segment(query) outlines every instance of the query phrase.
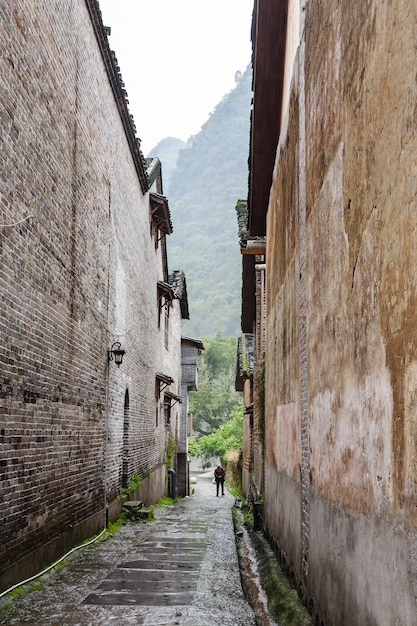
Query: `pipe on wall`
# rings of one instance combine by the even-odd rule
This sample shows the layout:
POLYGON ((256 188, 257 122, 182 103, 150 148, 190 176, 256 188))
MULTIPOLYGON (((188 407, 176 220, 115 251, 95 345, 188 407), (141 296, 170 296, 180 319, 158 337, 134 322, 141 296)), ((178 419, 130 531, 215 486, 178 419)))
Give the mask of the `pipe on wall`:
POLYGON ((174 469, 168 469, 168 473, 170 476, 170 481, 171 493, 170 497, 175 500, 176 494, 176 473, 174 469))

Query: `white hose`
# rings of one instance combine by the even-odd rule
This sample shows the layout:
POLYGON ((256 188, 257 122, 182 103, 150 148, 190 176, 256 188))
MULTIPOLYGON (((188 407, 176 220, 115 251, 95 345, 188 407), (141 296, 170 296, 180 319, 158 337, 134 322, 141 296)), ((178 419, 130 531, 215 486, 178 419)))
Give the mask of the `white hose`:
POLYGON ((84 548, 98 540, 107 529, 103 529, 98 536, 83 545, 77 546, 73 548, 67 553, 58 560, 39 573, 29 578, 14 585, 8 589, 0 593, 0 598, 6 595, 15 589, 36 579, 40 577, 49 571, 74 552, 82 548, 84 548))

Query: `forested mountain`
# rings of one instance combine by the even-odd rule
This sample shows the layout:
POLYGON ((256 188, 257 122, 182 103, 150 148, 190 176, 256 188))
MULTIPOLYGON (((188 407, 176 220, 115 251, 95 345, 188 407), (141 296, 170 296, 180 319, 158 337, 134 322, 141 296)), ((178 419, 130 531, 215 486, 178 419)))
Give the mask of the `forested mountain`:
POLYGON ((240 326, 241 294, 241 263, 235 207, 237 199, 247 199, 250 115, 251 97, 251 68, 242 75, 237 75, 235 88, 223 98, 197 135, 190 138, 183 148, 179 150, 175 168, 171 170, 175 161, 172 139, 162 141, 150 154, 160 157, 164 180, 164 192, 168 198, 174 232, 168 239, 168 257, 170 271, 180 269, 185 271, 190 313, 190 320, 183 323, 183 334, 197 338, 213 338, 219 330, 225 336, 238 334, 240 326), (171 150, 165 155, 167 146, 171 150), (163 166, 166 158, 168 167, 163 166))
POLYGON ((168 137, 159 142, 155 148, 149 154, 150 157, 157 156, 161 161, 162 167, 163 189, 164 195, 169 196, 170 192, 169 185, 172 174, 176 167, 180 150, 186 147, 186 143, 178 138, 168 137))

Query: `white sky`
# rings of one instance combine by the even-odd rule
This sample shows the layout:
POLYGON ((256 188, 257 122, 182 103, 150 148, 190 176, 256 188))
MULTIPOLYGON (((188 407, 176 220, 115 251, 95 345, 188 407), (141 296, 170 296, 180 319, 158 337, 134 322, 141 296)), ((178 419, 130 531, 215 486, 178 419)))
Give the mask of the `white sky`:
POLYGON ((223 96, 235 87, 235 72, 245 70, 251 59, 250 34, 253 0, 99 0, 104 26, 111 26, 110 47, 116 54, 129 100, 129 111, 133 115, 138 135, 142 141, 141 145, 144 156, 164 137, 176 137, 185 141, 192 135, 197 134, 223 96))

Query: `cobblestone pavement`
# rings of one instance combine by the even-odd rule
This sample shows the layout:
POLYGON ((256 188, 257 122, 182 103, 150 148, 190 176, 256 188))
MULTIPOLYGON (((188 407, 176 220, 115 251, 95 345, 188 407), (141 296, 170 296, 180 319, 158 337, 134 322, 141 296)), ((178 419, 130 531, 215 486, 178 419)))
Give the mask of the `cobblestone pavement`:
POLYGON ((69 564, 46 575, 40 588, 15 601, 6 611, 0 612, 0 624, 15 625, 34 624, 38 626, 101 625, 126 626, 130 625, 251 626, 256 624, 255 616, 242 591, 231 511, 235 499, 226 491, 225 497, 217 497, 210 477, 198 476, 194 496, 182 500, 174 505, 155 509, 156 520, 149 523, 129 523, 119 529, 113 537, 76 552, 69 564))

